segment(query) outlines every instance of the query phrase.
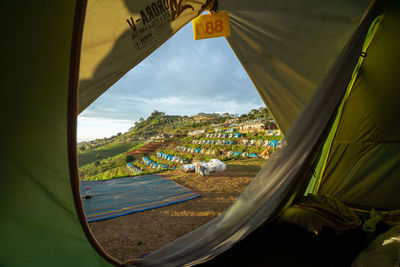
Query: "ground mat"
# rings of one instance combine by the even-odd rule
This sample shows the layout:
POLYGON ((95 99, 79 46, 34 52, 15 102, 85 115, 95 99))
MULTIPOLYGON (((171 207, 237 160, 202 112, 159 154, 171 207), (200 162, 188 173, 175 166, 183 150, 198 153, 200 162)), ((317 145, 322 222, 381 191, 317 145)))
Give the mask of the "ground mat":
POLYGON ((143 211, 189 200, 195 198, 200 197, 200 195, 170 180, 157 175, 140 176, 116 179, 104 181, 80 181, 81 193, 84 211, 88 222, 90 222, 112 218, 136 212, 143 211), (92 197, 87 199, 87 195, 92 197))

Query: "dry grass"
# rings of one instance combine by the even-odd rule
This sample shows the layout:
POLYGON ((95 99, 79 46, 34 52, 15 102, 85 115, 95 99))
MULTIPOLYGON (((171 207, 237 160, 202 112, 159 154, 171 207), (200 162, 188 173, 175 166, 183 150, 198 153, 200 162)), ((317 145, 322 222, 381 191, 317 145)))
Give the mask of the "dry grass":
POLYGON ((159 208, 102 221, 90 223, 89 225, 94 235, 105 251, 114 257, 122 261, 136 258, 143 254, 151 252, 186 234, 211 220, 225 211, 238 197, 252 180, 266 160, 260 159, 246 159, 242 160, 234 160, 227 162, 228 167, 227 170, 221 173, 212 173, 208 176, 203 176, 193 173, 185 173, 181 171, 170 171, 160 174, 196 192, 201 194, 201 197, 184 202, 159 208))

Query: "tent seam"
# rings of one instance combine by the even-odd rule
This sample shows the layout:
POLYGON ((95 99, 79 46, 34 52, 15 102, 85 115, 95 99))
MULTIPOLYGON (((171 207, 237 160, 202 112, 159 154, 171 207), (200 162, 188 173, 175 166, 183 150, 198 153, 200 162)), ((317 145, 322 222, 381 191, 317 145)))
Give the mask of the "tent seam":
POLYGON ((357 77, 365 58, 367 55, 366 51, 367 51, 383 19, 383 15, 378 15, 375 19, 371 24, 370 28, 365 39, 363 47, 361 52, 359 58, 358 62, 355 68, 351 79, 347 88, 345 98, 344 96, 343 102, 339 108, 339 114, 338 116, 339 120, 336 126, 335 133, 329 146, 327 154, 325 158, 321 173, 318 179, 318 183, 316 188, 315 193, 318 193, 322 180, 324 174, 326 169, 326 165, 330 154, 333 142, 337 134, 339 126, 340 121, 343 115, 343 111, 346 104, 348 98, 353 88, 357 77))

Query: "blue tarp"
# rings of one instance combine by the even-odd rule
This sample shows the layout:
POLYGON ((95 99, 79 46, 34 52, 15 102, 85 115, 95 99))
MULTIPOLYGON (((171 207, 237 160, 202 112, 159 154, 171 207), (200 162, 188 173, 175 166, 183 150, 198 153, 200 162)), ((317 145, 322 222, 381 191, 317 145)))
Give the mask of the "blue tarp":
POLYGON ((155 208, 189 200, 200 196, 200 195, 170 180, 157 175, 146 175, 126 178, 122 178, 105 181, 83 181, 80 183, 83 206, 88 222, 97 221, 155 208), (92 198, 88 200, 84 198, 86 187, 90 187, 89 191, 92 198))
POLYGON ((256 153, 252 153, 248 156, 251 157, 257 157, 257 154, 256 153))

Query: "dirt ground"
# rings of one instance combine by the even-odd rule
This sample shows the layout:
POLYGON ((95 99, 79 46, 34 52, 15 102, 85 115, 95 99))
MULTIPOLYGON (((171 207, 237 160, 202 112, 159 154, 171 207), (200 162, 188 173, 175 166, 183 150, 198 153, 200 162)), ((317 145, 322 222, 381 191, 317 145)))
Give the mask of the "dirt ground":
POLYGON ((162 176, 172 180, 200 194, 202 197, 184 202, 146 211, 136 213, 102 221, 90 223, 89 225, 96 239, 107 253, 121 261, 137 258, 143 254, 147 254, 186 234, 211 220, 221 214, 233 203, 249 184, 265 162, 265 160, 259 159, 244 159, 240 160, 232 160, 227 162, 227 170, 221 173, 212 173, 208 176, 201 176, 192 172, 187 174, 179 170, 169 171, 159 174, 162 176))

